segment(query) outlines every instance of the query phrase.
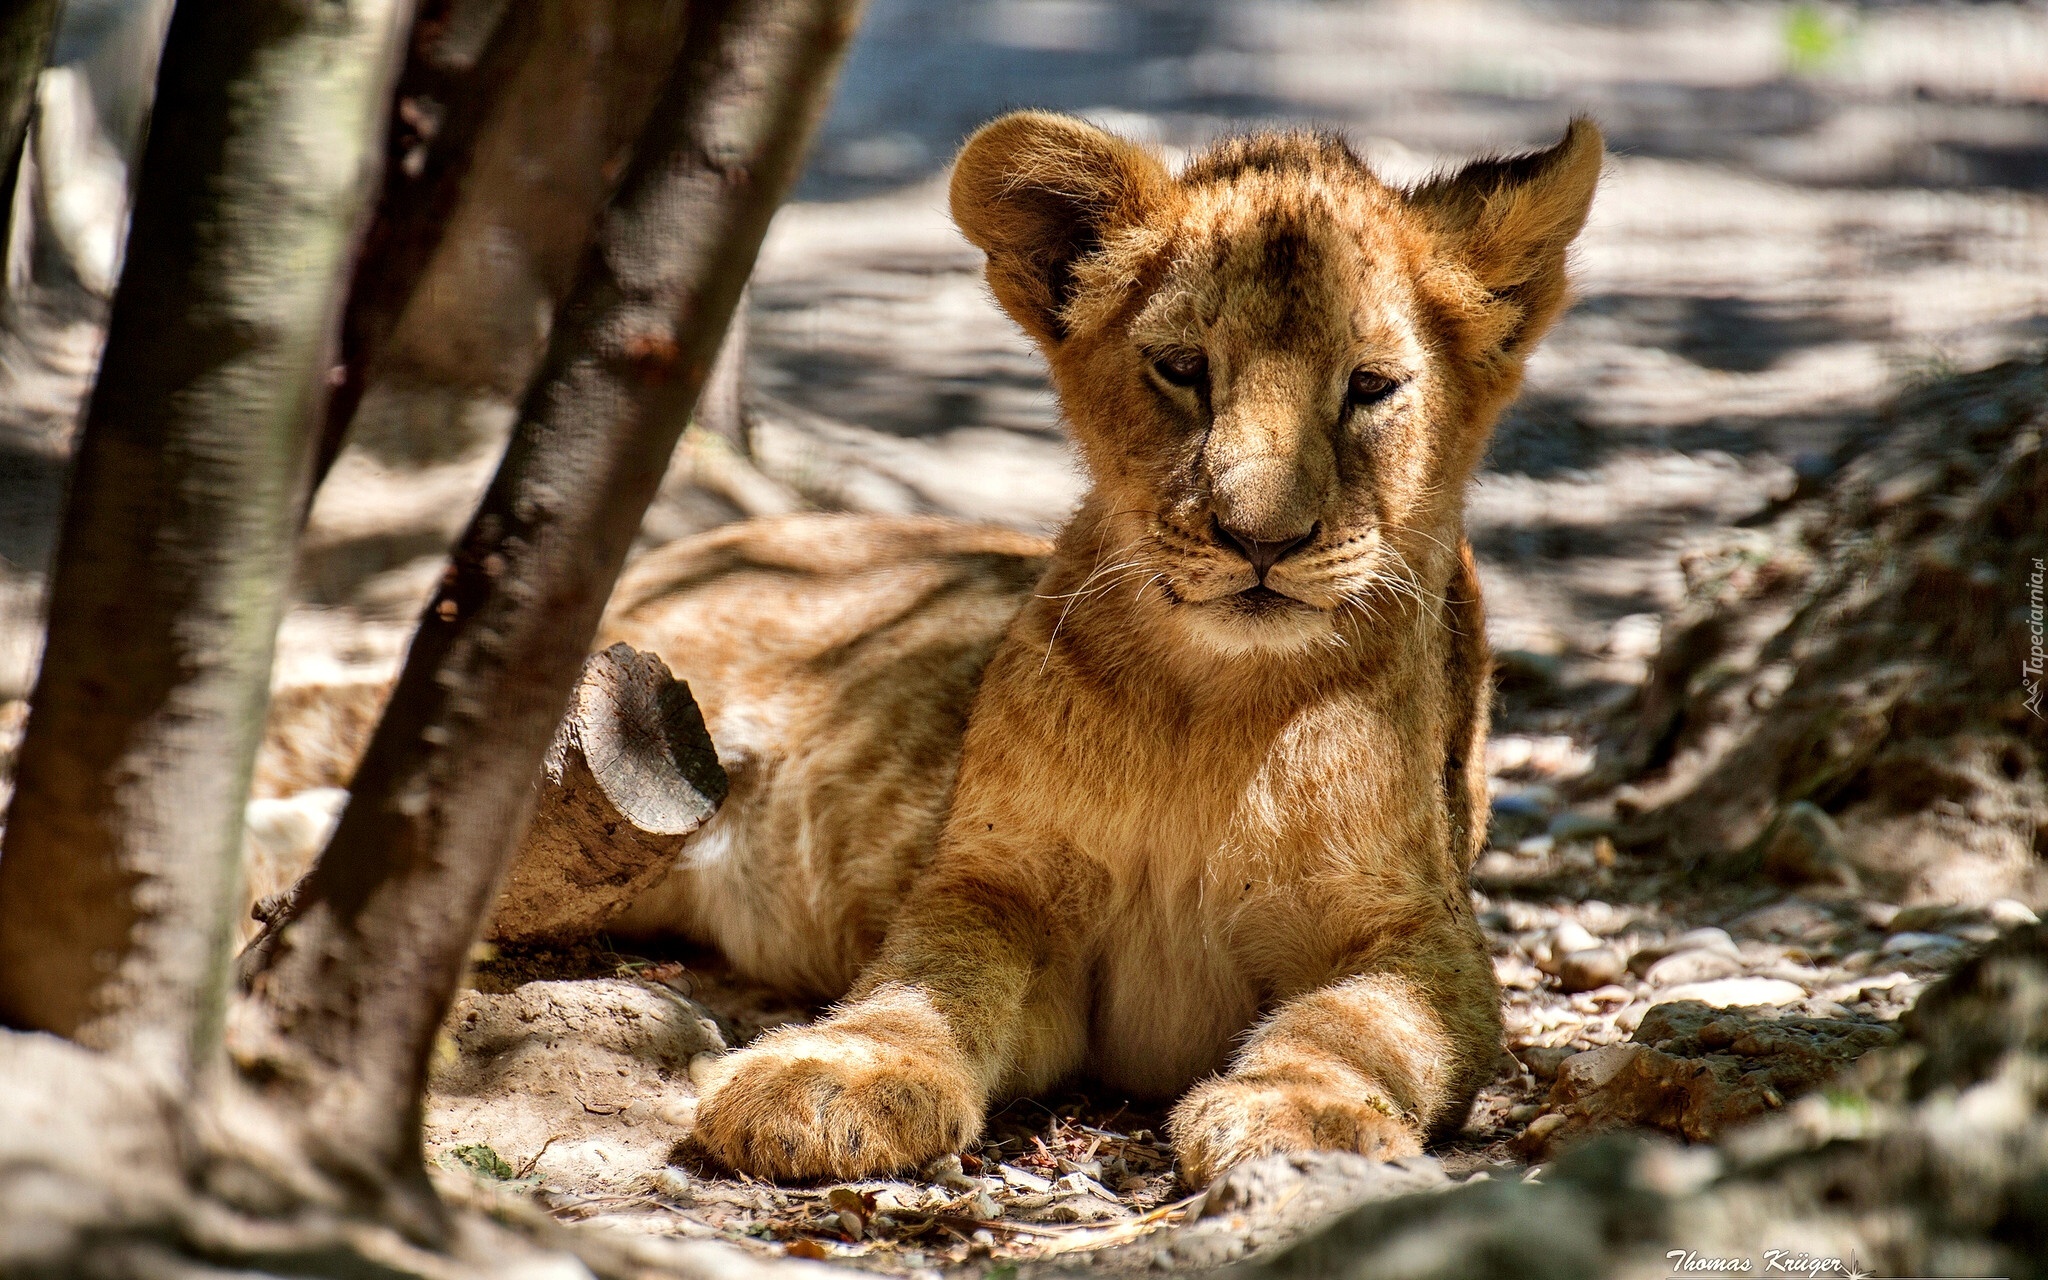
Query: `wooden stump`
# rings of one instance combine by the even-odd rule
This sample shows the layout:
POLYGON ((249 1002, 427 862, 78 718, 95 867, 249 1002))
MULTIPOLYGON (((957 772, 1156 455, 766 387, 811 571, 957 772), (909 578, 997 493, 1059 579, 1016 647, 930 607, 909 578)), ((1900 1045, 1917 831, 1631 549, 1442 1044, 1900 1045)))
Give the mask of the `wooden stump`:
POLYGON ((535 814, 524 843, 509 872, 487 933, 495 941, 566 942, 588 937, 671 870, 686 838, 713 815, 729 787, 688 685, 675 679, 660 658, 618 643, 587 660, 562 723, 545 758, 535 814))

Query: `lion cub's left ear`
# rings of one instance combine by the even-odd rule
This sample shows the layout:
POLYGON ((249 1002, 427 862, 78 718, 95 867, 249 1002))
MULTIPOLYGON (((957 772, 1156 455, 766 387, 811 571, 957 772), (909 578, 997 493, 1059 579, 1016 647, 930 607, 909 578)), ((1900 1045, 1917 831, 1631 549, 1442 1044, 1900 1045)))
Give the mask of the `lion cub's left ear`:
POLYGON ((1440 259, 1465 286, 1446 289, 1457 308, 1465 314, 1476 355, 1522 356, 1554 319, 1566 294, 1566 249, 1584 225, 1602 168, 1604 149, 1601 133, 1588 117, 1577 117, 1556 147, 1530 154, 1476 162, 1450 174, 1429 180, 1406 196, 1410 206, 1437 235, 1440 259))
POLYGON ((1102 248, 1113 232, 1140 224, 1156 206, 1171 180, 1162 163, 1142 148, 1075 118, 1044 112, 1016 112, 986 125, 967 141, 956 162, 950 188, 951 214, 968 239, 987 254, 987 277, 1000 305, 1043 347, 1054 348, 1066 337, 1065 311, 1074 291, 1076 265, 1102 248))

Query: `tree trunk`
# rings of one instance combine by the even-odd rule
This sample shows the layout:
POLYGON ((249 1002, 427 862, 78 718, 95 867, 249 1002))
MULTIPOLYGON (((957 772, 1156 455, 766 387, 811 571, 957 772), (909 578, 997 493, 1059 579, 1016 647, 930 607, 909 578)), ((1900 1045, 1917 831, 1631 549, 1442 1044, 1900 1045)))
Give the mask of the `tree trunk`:
POLYGON ((434 1212, 420 1162, 420 1104, 429 1052, 501 877, 532 811, 535 777, 625 555, 708 372, 771 215, 792 181, 856 18, 858 0, 710 0, 692 6, 684 50, 564 308, 502 464, 422 621, 387 712, 368 748, 336 833, 252 975, 251 1041, 240 1048, 280 1112, 304 1127, 308 1155, 339 1180, 434 1212))
POLYGON ((751 451, 744 399, 748 328, 747 295, 743 293, 695 410, 694 417, 698 426, 723 440, 740 457, 748 457, 751 451))
POLYGON ((531 48, 540 26, 540 4, 527 0, 505 4, 481 52, 467 63, 451 64, 441 38, 451 0, 440 0, 415 23, 410 53, 395 93, 382 190, 355 269, 341 323, 339 355, 314 457, 313 488, 317 488, 339 454, 367 386, 370 371, 442 241, 470 170, 478 137, 531 48))
MULTIPOLYGON (((0 260, 4 260, 12 242, 16 189, 39 76, 47 63, 60 7, 59 0, 9 0, 0 13, 0 260)), ((0 300, 4 300, 8 282, 0 271, 0 300)))
POLYGON ((686 838, 710 818, 726 795, 727 780, 688 686, 674 678, 660 658, 617 643, 589 659, 543 765, 535 814, 489 919, 490 938, 526 943, 565 943, 588 939, 672 870, 686 838))
POLYGON ((219 1039, 235 871, 250 767, 261 730, 274 634, 280 617, 342 278, 368 203, 409 0, 308 7, 267 0, 184 0, 169 30, 128 261, 116 298, 100 375, 81 438, 51 587, 48 643, 34 694, 0 866, 0 1021, 117 1052, 169 1082, 185 1079, 219 1039))

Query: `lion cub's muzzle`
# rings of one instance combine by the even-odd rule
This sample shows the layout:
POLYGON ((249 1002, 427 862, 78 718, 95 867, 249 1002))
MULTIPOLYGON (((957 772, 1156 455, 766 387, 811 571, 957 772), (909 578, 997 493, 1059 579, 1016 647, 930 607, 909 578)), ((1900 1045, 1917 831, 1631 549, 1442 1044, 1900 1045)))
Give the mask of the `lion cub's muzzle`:
POLYGON ((1256 600, 1260 592, 1274 597, 1272 605, 1306 603, 1284 584, 1288 574, 1273 571, 1284 562, 1313 547, 1323 527, 1322 518, 1331 496, 1330 468, 1316 464, 1323 461, 1301 431, 1283 433, 1292 449, 1275 449, 1269 431, 1250 431, 1243 421, 1219 422, 1205 459, 1210 477, 1211 538, 1218 548, 1243 560, 1251 572, 1238 593, 1256 600))
POLYGON ((1224 524, 1219 517, 1211 517, 1211 534, 1218 544, 1242 556, 1250 565, 1256 577, 1255 587, 1263 587, 1270 570, 1281 561, 1312 543, 1320 530, 1319 522, 1301 534, 1281 539, 1262 539, 1251 533, 1234 530, 1224 524))

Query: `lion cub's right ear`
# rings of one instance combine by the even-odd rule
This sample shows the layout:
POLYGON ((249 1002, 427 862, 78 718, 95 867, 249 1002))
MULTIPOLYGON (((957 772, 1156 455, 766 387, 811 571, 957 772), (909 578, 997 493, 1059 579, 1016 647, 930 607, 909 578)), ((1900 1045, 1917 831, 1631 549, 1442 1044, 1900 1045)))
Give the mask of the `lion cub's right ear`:
POLYGON ((967 141, 956 162, 950 188, 951 215, 968 239, 987 254, 987 277, 999 303, 1042 347, 1055 348, 1067 335, 1065 310, 1074 290, 1076 264, 1102 248, 1113 231, 1142 223, 1171 182, 1164 165, 1140 147, 1072 117, 1042 112, 1017 112, 985 125, 967 141))

